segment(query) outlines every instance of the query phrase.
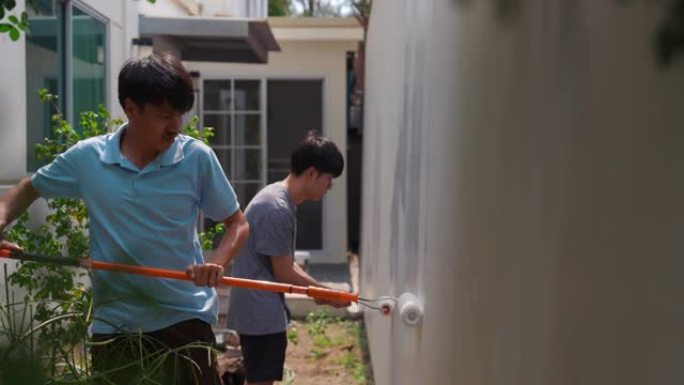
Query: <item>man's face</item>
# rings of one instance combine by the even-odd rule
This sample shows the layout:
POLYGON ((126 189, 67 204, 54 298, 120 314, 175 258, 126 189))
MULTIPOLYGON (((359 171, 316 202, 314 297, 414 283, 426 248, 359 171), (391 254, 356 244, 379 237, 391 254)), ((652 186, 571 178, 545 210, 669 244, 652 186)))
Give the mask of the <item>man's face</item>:
POLYGON ((333 186, 333 175, 326 173, 321 173, 316 170, 312 167, 309 171, 310 172, 309 189, 310 195, 310 200, 316 201, 320 201, 325 195, 333 186))
POLYGON ((157 105, 148 103, 144 105, 142 109, 132 102, 128 103, 129 99, 127 99, 126 110, 129 120, 137 129, 142 141, 145 145, 158 151, 163 152, 171 146, 180 131, 182 123, 182 113, 176 111, 166 104, 157 105))

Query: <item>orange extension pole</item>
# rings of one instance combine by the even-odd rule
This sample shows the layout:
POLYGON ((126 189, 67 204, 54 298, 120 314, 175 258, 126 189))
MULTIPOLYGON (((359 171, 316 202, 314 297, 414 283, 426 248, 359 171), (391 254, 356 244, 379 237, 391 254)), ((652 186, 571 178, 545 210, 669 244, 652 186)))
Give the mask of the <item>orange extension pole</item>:
MULTIPOLYGON (((192 281, 189 275, 185 272, 173 270, 104 262, 87 259, 80 259, 49 256, 20 252, 6 248, 0 248, 0 257, 21 260, 64 265, 147 276, 161 278, 192 281)), ((294 293, 306 295, 312 298, 323 299, 345 302, 358 302, 359 298, 358 294, 309 286, 308 287, 264 281, 227 277, 223 277, 220 282, 221 285, 257 290, 285 293, 294 293)))

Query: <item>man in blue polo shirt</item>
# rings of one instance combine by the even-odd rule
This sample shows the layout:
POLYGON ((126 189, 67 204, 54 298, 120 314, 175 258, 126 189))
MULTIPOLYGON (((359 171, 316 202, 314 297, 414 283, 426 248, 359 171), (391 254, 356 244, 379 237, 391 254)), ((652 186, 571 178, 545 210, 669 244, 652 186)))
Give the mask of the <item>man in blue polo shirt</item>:
MULTIPOLYGON (((189 344, 215 342, 211 326, 217 319, 217 297, 214 289, 228 264, 248 237, 249 227, 241 211, 234 192, 212 150, 200 141, 179 134, 183 114, 192 108, 194 97, 191 78, 180 62, 171 55, 153 55, 146 58, 129 60, 122 68, 119 77, 119 100, 129 120, 115 132, 79 142, 31 177, 23 180, 0 198, 0 232, 37 198, 69 197, 83 199, 87 207, 90 223, 91 256, 94 260, 188 271, 194 282, 161 279, 94 270, 91 275, 94 303, 94 320, 91 326, 94 341, 108 341, 92 346, 93 367, 108 383, 135 384, 143 374, 135 371, 138 365, 125 365, 140 359, 136 352, 142 349, 153 358, 189 344), (219 245, 208 261, 204 260, 197 234, 196 223, 200 209, 210 219, 224 222, 227 230, 219 245), (136 334, 145 336, 132 343, 130 336, 136 334)), ((160 384, 219 384, 220 380, 206 348, 191 348, 172 354, 157 378, 160 384)), ((1 246, 17 247, 3 240, 1 246)))

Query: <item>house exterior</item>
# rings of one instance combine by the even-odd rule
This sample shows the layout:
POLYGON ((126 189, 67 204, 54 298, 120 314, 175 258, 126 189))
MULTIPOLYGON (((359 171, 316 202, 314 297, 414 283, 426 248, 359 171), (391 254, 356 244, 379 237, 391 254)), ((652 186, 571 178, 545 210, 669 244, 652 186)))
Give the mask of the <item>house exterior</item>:
MULTIPOLYGON (((199 108, 203 126, 214 126, 216 135, 213 145, 228 172, 234 176, 231 180, 244 204, 263 186, 283 178, 289 170, 289 153, 308 130, 316 130, 333 139, 344 154, 347 147, 347 104, 348 90, 347 53, 356 50, 358 43, 363 37, 363 32, 356 19, 312 18, 269 18, 268 22, 281 50, 270 53, 268 64, 223 63, 187 61, 187 67, 198 74, 201 94, 199 108)), ((334 186, 321 203, 306 203, 298 207, 298 221, 297 258, 306 258, 313 263, 347 263, 347 176, 346 172, 334 181, 334 186)))
POLYGON ((684 289, 684 211, 682 205, 684 165, 684 110, 681 106, 684 81, 684 63, 680 57, 667 69, 657 65, 652 38, 669 8, 660 3, 581 0, 457 1, 375 0, 373 6, 367 50, 362 229, 362 294, 368 298, 414 293, 424 312, 417 326, 370 310, 365 315, 376 385, 453 384, 524 385, 683 384, 682 358, 684 349, 682 293, 684 289))
MULTIPOLYGON (((334 139, 344 154, 346 145, 347 52, 355 50, 363 35, 360 27, 352 20, 308 20, 267 19, 267 0, 157 0, 154 4, 144 1, 69 0, 65 1, 37 0, 38 14, 31 16, 31 31, 15 43, 5 34, 0 35, 0 51, 5 59, 0 62, 0 81, 5 91, 0 97, 0 114, 3 118, 0 135, 0 193, 39 167, 32 147, 50 133, 50 115, 55 111, 38 100, 37 89, 44 88, 59 96, 58 107, 73 125, 80 113, 104 104, 115 118, 123 116, 117 97, 116 81, 120 67, 129 58, 150 53, 153 49, 172 52, 180 56, 196 80, 198 102, 193 113, 199 115, 203 125, 215 127, 216 135, 213 146, 243 205, 263 186, 283 176, 287 170, 289 153, 306 130, 315 129, 334 139)), ((299 211, 300 221, 297 257, 320 263, 346 263, 347 240, 346 179, 344 175, 335 182, 336 187, 321 203, 302 206, 299 211)), ((44 204, 38 201, 31 210, 44 210, 44 204)))
MULTIPOLYGON (((49 131, 49 116, 52 111, 39 102, 37 89, 45 88, 61 96, 59 103, 60 110, 72 121, 82 111, 96 108, 99 103, 105 104, 117 115, 121 115, 117 100, 115 83, 119 68, 126 58, 130 57, 131 39, 137 36, 137 3, 132 1, 75 1, 57 2, 40 0, 34 2, 38 8, 38 14, 31 17, 31 36, 23 35, 18 42, 12 42, 4 33, 0 38, 0 50, 4 58, 0 66, 0 80, 5 91, 0 102, 0 114, 3 118, 0 146, 0 185, 9 186, 34 170, 38 165, 33 156, 33 144, 40 141, 49 131)), ((23 9, 24 1, 19 1, 18 8, 23 9)))
MULTIPOLYGON (((3 33, 0 42, 0 49, 6 59, 2 61, 0 79, 3 83, 7 98, 0 101, 0 111, 6 122, 1 131, 4 140, 0 144, 1 157, 0 180, 1 185, 10 185, 37 168, 38 164, 34 159, 32 147, 49 133, 49 115, 51 111, 38 101, 36 89, 45 88, 60 96, 59 107, 70 122, 74 122, 82 111, 95 110, 98 104, 103 104, 111 111, 113 116, 122 116, 116 94, 116 79, 120 67, 126 59, 136 55, 140 49, 133 42, 138 37, 141 11, 154 9, 166 14, 187 15, 189 5, 197 2, 182 0, 159 1, 154 5, 144 1, 126 0, 122 1, 86 0, 63 1, 35 0, 39 14, 31 15, 31 32, 14 43, 3 33)), ((241 10, 248 1, 233 1, 224 2, 217 1, 208 3, 225 3, 226 8, 241 10)), ((23 9, 25 1, 18 1, 18 9, 23 9)), ((239 17, 249 17, 238 13, 239 17)))

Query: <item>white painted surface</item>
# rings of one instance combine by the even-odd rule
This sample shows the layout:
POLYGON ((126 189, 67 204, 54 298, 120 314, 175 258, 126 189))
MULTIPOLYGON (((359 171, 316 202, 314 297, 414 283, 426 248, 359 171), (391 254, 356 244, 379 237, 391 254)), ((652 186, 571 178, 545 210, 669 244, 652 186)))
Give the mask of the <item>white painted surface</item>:
POLYGON ((270 17, 268 22, 273 31, 274 35, 278 41, 313 41, 322 42, 329 41, 333 42, 352 41, 361 41, 363 38, 363 31, 357 19, 352 17, 336 18, 308 17, 270 17))
POLYGON ((109 20, 111 23, 116 25, 119 29, 122 27, 126 5, 131 6, 136 3, 132 0, 115 1, 107 0, 79 0, 79 4, 85 4, 86 8, 90 8, 109 20))
MULTIPOLYGON (((207 63, 191 62, 185 63, 189 69, 199 71, 204 79, 231 78, 298 79, 323 79, 323 134, 331 138, 345 155, 346 147, 346 52, 356 50, 358 42, 353 40, 336 42, 310 40, 306 41, 290 41, 280 38, 280 28, 272 28, 281 48, 280 52, 269 52, 269 64, 207 63)), ((346 172, 335 180, 333 189, 329 192, 324 200, 323 229, 324 250, 312 252, 309 261, 313 263, 347 263, 347 206, 346 199, 347 185, 346 172)))
POLYGON ((282 28, 277 30, 276 38, 280 40, 288 40, 292 41, 296 40, 303 41, 309 41, 313 39, 321 41, 321 40, 338 41, 359 41, 363 39, 363 30, 360 28, 349 29, 351 28, 300 28, 282 28))
POLYGON ((167 0, 157 0, 154 4, 150 3, 146 0, 137 0, 139 13, 144 15, 161 17, 182 16, 188 16, 190 10, 196 10, 196 5, 194 1, 167 0), (184 6, 185 4, 189 6, 184 6))
POLYGON ((267 0, 156 0, 155 4, 151 4, 146 0, 139 0, 139 12, 146 15, 162 17, 181 16, 193 15, 198 16, 224 16, 242 18, 264 18, 268 17, 268 4, 267 0))
POLYGON ((437 0, 376 0, 368 43, 362 231, 362 293, 369 297, 413 291, 424 306, 424 316, 419 327, 404 326, 399 319, 366 313, 376 385, 440 384, 520 385, 565 384, 681 384, 684 380, 681 359, 684 354, 683 258, 684 208, 684 151, 682 95, 684 88, 684 61, 663 72, 654 63, 651 40, 659 19, 658 5, 632 1, 629 6, 589 0, 533 0, 520 3, 519 13, 501 18, 491 2, 437 0))
MULTIPOLYGON (((16 42, 12 41, 7 34, 3 32, 0 36, 0 53, 3 58, 0 62, 0 82, 3 90, 0 94, 0 154, 0 185, 13 181, 17 181, 26 174, 26 148, 20 144, 26 143, 26 79, 25 42, 23 38, 16 42)), ((25 2, 21 0, 17 2, 17 9, 23 9, 25 2)))
POLYGON ((204 15, 209 16, 223 16, 257 18, 264 18, 268 17, 268 0, 202 0, 198 2, 203 5, 204 11, 204 15))

